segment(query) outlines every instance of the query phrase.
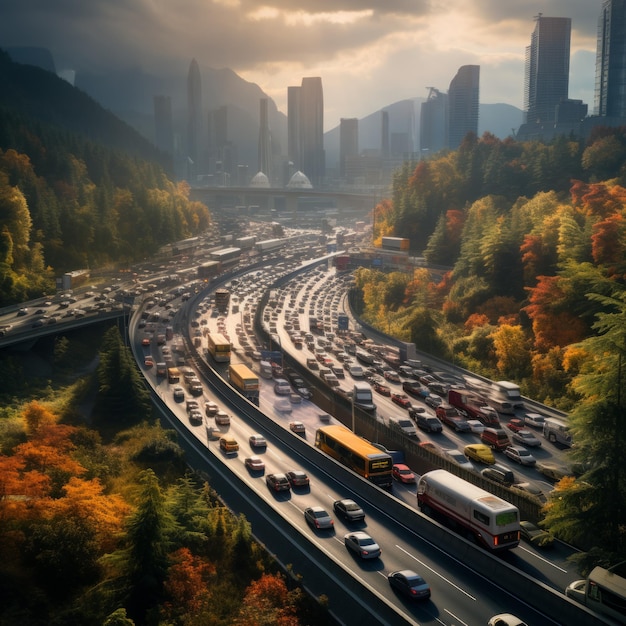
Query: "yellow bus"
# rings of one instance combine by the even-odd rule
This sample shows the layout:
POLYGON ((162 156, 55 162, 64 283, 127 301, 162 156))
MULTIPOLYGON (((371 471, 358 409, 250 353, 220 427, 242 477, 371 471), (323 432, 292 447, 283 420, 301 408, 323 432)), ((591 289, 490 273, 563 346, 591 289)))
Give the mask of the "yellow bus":
POLYGON ((392 485, 392 468, 393 462, 390 455, 376 448, 373 444, 358 436, 344 426, 338 425, 330 425, 319 428, 316 433, 315 446, 324 452, 358 474, 381 488, 390 489, 392 485))
POLYGON ((231 342, 225 338, 223 334, 219 333, 209 333, 207 336, 207 341, 208 345, 207 349, 209 353, 216 362, 222 362, 229 363, 231 358, 231 342))
POLYGON ((235 387, 243 396, 258 406, 259 404, 259 379, 257 375, 244 364, 231 364, 229 367, 229 377, 231 385, 235 387))
POLYGON ((171 384, 175 384, 180 382, 180 372, 178 368, 176 367, 168 367, 167 372, 168 382, 171 384))

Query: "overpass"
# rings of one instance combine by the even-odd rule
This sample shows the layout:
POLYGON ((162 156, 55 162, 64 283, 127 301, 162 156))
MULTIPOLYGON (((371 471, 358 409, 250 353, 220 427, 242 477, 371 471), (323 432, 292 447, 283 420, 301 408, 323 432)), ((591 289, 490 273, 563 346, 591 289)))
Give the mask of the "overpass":
POLYGON ((192 187, 190 194, 190 199, 202 202, 212 210, 231 209, 239 206, 241 212, 251 217, 258 213, 266 214, 273 212, 288 213, 294 216, 303 215, 328 210, 336 211, 341 216, 360 216, 360 219, 369 220, 368 216, 379 201, 388 194, 386 188, 366 193, 361 193, 325 190, 303 189, 239 187, 206 187, 192 187))

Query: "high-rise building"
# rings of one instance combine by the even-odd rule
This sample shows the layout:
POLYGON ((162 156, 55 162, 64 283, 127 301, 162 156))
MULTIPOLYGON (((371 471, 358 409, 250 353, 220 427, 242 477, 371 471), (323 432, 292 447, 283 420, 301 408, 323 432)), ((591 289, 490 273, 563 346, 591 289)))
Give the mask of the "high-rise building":
POLYGON ((448 95, 433 87, 429 87, 429 94, 426 101, 421 104, 420 115, 420 152, 423 157, 440 151, 448 146, 448 95))
POLYGON ((563 100, 568 99, 570 54, 571 18, 547 17, 540 14, 535 17, 535 27, 531 37, 531 43, 526 49, 524 101, 525 122, 530 124, 537 123, 548 124, 556 121, 556 107, 563 100))
POLYGON ((193 177, 201 171, 199 160, 200 160, 203 133, 202 130, 202 103, 201 78, 199 66, 195 58, 190 63, 187 82, 188 99, 187 134, 187 151, 189 170, 189 174, 193 177))
POLYGON ((340 123, 340 178, 346 179, 346 162, 348 158, 352 158, 358 156, 359 151, 358 130, 358 118, 341 118, 340 123))
POLYGON ((479 106, 479 88, 480 66, 474 65, 461 66, 456 75, 451 81, 448 92, 448 146, 452 149, 458 148, 466 134, 470 132, 478 134, 479 106))
POLYGON ((626 118, 626 0, 604 0, 598 26, 598 38, 596 64, 595 104, 595 114, 603 117, 626 118))
POLYGON ((294 172, 300 169, 301 165, 301 156, 300 135, 301 131, 300 124, 300 94, 301 88, 298 86, 288 86, 288 159, 293 165, 294 172))
POLYGON ((258 171, 265 173, 272 183, 272 155, 271 134, 269 125, 268 106, 269 102, 268 98, 260 98, 260 120, 259 129, 258 152, 258 171))
POLYGON ((174 142, 173 123, 171 103, 171 97, 157 94, 154 98, 155 139, 155 145, 163 152, 171 156, 174 154, 174 142))
POLYGON ((324 133, 323 122, 323 93, 321 77, 304 77, 300 89, 299 125, 300 129, 300 146, 301 162, 299 168, 309 179, 314 186, 320 186, 325 176, 325 156, 323 138, 324 133))

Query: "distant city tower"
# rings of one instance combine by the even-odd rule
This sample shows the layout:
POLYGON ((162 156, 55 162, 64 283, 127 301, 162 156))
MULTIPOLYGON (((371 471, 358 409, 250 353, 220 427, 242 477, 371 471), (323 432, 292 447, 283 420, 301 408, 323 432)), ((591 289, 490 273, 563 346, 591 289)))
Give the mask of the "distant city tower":
POLYGON ((349 158, 357 157, 359 152, 358 131, 358 118, 341 118, 340 123, 340 175, 343 180, 346 176, 346 160, 349 158))
POLYGON ((269 101, 268 98, 260 98, 260 121, 258 147, 258 171, 265 173, 271 184, 272 180, 272 155, 271 134, 269 125, 268 108, 269 101))
POLYGON ((465 65, 460 68, 450 84, 448 92, 448 144, 451 149, 455 149, 459 147, 464 137, 470 132, 477 135, 478 131, 479 109, 479 88, 480 66, 476 65, 465 65))
POLYGON ((304 77, 300 89, 300 122, 301 162, 298 167, 311 181, 315 187, 322 185, 325 174, 325 156, 323 138, 323 117, 324 110, 322 81, 321 77, 304 77))
POLYGON ((568 99, 570 52, 571 18, 546 17, 540 14, 535 17, 535 28, 531 36, 531 43, 526 49, 525 74, 525 83, 524 87, 525 97, 524 110, 526 123, 554 123, 556 119, 556 109, 560 102, 568 99))
POLYGON ((600 116, 620 118, 626 118, 626 0, 605 0, 602 7, 602 11, 598 24, 598 36, 596 66, 595 103, 595 114, 600 116))
POLYGON ((300 135, 301 131, 300 122, 300 100, 301 88, 298 86, 288 86, 288 158, 297 171, 301 166, 301 140, 300 135))
POLYGON ((191 62, 188 74, 187 85, 188 94, 187 141, 187 152, 190 176, 194 177, 201 171, 199 168, 200 150, 202 134, 202 101, 201 78, 199 66, 195 58, 191 62))

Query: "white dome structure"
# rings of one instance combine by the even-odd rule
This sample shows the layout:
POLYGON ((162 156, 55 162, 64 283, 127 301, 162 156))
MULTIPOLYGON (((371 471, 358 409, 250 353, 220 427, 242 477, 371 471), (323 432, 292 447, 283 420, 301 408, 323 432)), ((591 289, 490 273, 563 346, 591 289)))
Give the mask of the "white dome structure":
POLYGON ((306 175, 301 171, 296 171, 293 175, 287 185, 287 189, 312 189, 313 187, 310 181, 306 175))
POLYGON ((260 171, 252 178, 250 182, 249 187, 256 188, 270 188, 270 183, 267 175, 260 171))

